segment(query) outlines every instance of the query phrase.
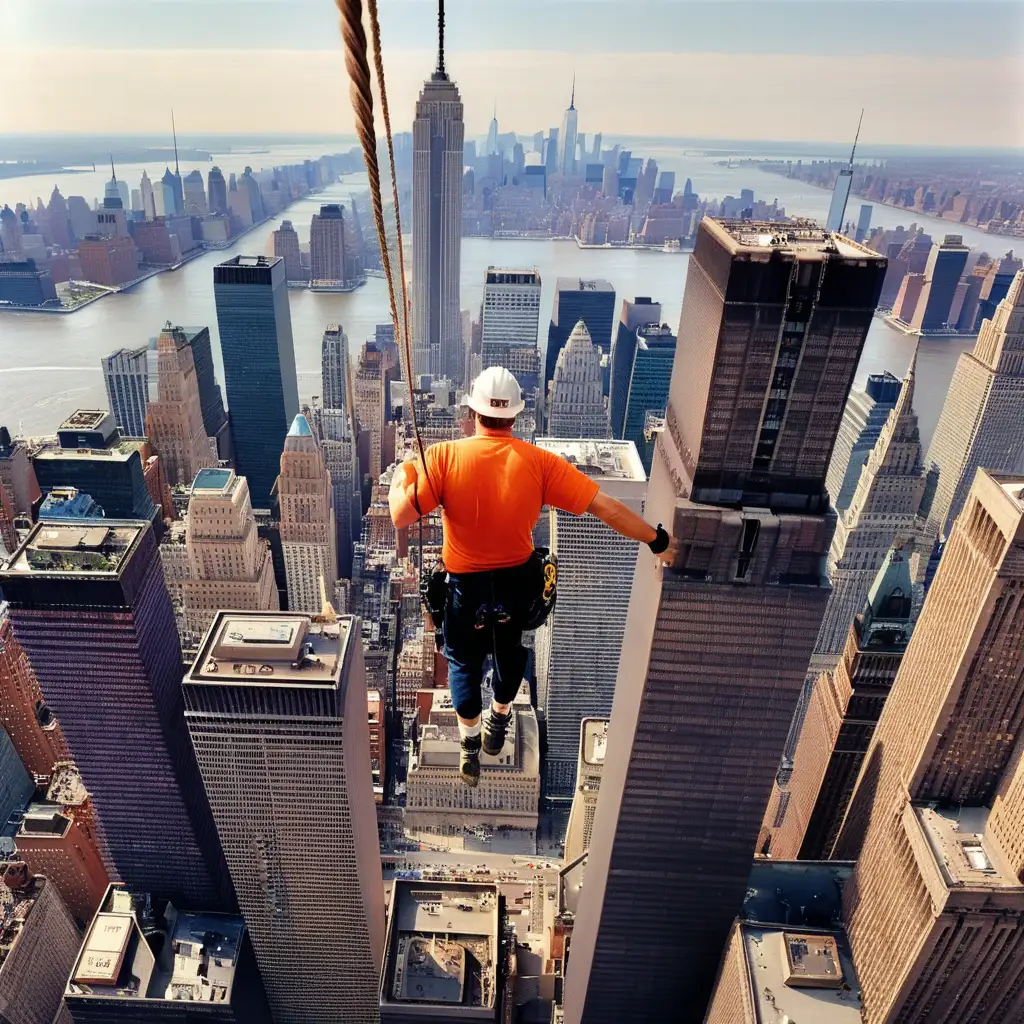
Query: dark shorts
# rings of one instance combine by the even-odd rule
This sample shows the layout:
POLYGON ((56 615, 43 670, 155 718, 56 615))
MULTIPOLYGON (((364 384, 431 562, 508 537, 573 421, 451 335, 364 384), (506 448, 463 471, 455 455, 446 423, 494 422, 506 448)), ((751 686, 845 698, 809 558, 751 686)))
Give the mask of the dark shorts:
POLYGON ((492 685, 495 700, 500 704, 511 703, 521 686, 527 661, 527 652, 521 643, 522 633, 534 596, 536 569, 528 562, 521 566, 484 572, 452 574, 448 576, 444 624, 444 653, 449 665, 449 684, 455 709, 462 719, 474 719, 482 710, 481 687, 486 660, 490 656, 494 665, 492 685))

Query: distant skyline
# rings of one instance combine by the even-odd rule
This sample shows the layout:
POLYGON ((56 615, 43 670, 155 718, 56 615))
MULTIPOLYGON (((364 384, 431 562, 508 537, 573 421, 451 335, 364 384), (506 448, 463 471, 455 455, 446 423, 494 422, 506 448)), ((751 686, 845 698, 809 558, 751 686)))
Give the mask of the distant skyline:
MULTIPOLYGON (((719 139, 835 141, 852 134, 860 106, 866 106, 864 144, 1009 147, 1024 145, 1024 60, 1024 4, 985 0, 920 3, 915 0, 829 0, 750 3, 746 0, 523 0, 512 9, 496 0, 448 0, 447 64, 464 97, 468 137, 485 134, 495 100, 501 130, 533 131, 560 124, 575 70, 580 132, 719 139)), ((16 103, 0 107, 0 132, 159 132, 173 103, 181 136, 207 132, 266 132, 349 133, 353 130, 336 10, 329 0, 6 0, 0 22, 9 41, 4 63, 13 80, 28 83, 16 103)), ((435 62, 435 0, 381 0, 382 31, 395 129, 409 130, 418 89, 435 62)))

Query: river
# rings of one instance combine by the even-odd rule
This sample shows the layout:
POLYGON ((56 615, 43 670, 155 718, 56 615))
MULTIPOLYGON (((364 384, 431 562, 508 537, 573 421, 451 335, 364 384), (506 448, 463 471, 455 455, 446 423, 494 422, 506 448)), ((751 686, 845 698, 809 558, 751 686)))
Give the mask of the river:
MULTIPOLYGON (((0 423, 27 434, 50 433, 75 408, 107 406, 99 360, 119 347, 141 345, 168 321, 188 326, 209 325, 217 340, 212 274, 213 265, 235 254, 263 254, 272 251, 271 233, 282 218, 292 219, 301 237, 308 238, 309 220, 322 202, 347 201, 349 193, 366 187, 361 174, 293 205, 279 217, 244 236, 229 250, 204 254, 175 271, 156 275, 126 292, 110 295, 70 315, 0 312, 0 423)), ((538 267, 543 279, 541 341, 543 346, 557 276, 602 277, 612 282, 620 298, 648 294, 663 303, 663 319, 674 327, 678 324, 688 255, 624 249, 581 250, 570 241, 467 238, 462 242, 462 306, 477 313, 487 265, 538 267)), ((350 295, 292 290, 289 295, 301 399, 319 392, 320 339, 326 323, 341 323, 355 353, 377 324, 388 320, 387 290, 384 280, 373 278, 350 295)), ((753 188, 758 199, 778 198, 789 214, 824 218, 829 202, 828 193, 807 184, 747 168, 719 166, 715 158, 689 153, 672 140, 649 140, 633 152, 654 155, 662 169, 676 169, 678 188, 688 175, 701 196, 738 195, 743 187, 753 188)), ((958 355, 972 344, 970 340, 922 340, 919 357, 916 402, 925 444, 931 437, 958 355)), ((858 371, 858 381, 886 369, 901 376, 909 364, 915 341, 874 320, 858 371)), ((215 159, 225 172, 296 161, 343 148, 326 142, 323 146, 277 147, 265 153, 217 155, 215 159)), ((965 235, 965 242, 1001 253, 1002 240, 878 205, 874 215, 884 227, 919 220, 934 235, 955 230, 965 235)), ((16 199, 53 189, 50 176, 0 182, 2 193, 16 199)), ((56 178, 64 195, 90 193, 82 186, 102 184, 102 171, 56 178)), ((130 187, 136 187, 142 166, 124 169, 130 187)), ((214 345, 218 376, 223 381, 218 344, 214 345)))

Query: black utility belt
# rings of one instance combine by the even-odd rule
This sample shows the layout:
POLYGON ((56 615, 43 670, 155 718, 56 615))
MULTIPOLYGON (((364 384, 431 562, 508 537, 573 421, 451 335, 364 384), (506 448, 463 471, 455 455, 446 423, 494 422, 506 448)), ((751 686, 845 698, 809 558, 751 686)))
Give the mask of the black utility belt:
MULTIPOLYGON (((523 577, 523 586, 529 588, 529 609, 523 629, 534 630, 544 623, 555 606, 557 598, 557 555, 545 548, 536 548, 526 562, 520 565, 473 573, 451 574, 461 577, 520 573, 523 577)), ((449 573, 439 560, 432 569, 423 571, 420 587, 421 599, 431 617, 438 632, 442 629, 447 598, 447 588, 449 573)))

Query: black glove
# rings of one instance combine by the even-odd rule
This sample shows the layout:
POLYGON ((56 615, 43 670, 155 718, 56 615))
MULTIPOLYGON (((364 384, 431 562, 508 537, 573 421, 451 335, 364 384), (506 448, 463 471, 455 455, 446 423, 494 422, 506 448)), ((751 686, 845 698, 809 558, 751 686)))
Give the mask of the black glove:
POLYGON ((648 546, 654 555, 659 555, 665 551, 668 547, 670 542, 670 536, 660 523, 658 523, 656 536, 652 541, 648 542, 648 546))

